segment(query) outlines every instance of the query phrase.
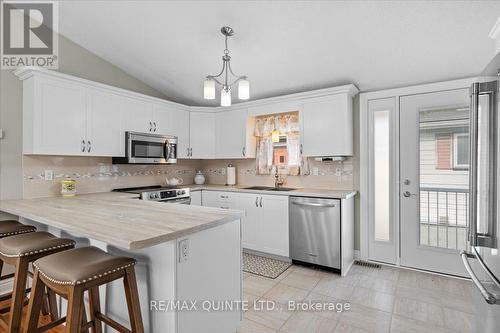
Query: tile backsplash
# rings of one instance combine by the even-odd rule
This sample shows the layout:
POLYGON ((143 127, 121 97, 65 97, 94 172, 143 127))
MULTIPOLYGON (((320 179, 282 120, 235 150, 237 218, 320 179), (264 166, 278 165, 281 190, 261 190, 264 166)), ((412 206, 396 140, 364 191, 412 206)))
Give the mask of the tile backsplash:
MULTIPOLYGON (((23 160, 23 171, 24 175, 23 188, 24 198, 55 196, 60 195, 60 181, 66 177, 71 177, 77 181, 77 192, 81 194, 87 193, 106 192, 116 188, 165 184, 167 178, 177 177, 183 179, 184 184, 192 184, 196 170, 203 170, 207 184, 225 184, 226 178, 225 169, 228 164, 236 165, 237 172, 237 185, 257 185, 272 186, 274 182, 274 175, 257 175, 255 171, 255 160, 179 160, 177 165, 112 165, 111 158, 99 157, 46 156, 38 155, 24 155, 23 160), (45 180, 45 170, 53 171, 54 180, 45 180)), ((285 186, 347 190, 353 189, 353 165, 351 157, 342 162, 318 162, 310 159, 311 176, 285 176, 285 186)))
POLYGON ((23 170, 24 174, 23 191, 24 198, 55 196, 60 195, 60 181, 66 177, 71 177, 77 181, 77 192, 81 194, 100 192, 107 192, 117 188, 166 184, 166 178, 178 177, 183 179, 184 184, 192 184, 195 173, 199 168, 200 164, 198 160, 181 160, 177 165, 112 165, 111 158, 103 157, 81 157, 57 156, 24 155, 23 160, 23 170), (54 180, 45 180, 45 170, 53 170, 54 180))

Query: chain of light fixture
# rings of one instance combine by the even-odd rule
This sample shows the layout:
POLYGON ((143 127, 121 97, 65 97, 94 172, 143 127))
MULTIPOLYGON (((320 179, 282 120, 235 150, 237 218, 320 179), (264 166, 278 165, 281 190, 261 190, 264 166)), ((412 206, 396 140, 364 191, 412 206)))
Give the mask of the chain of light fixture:
POLYGON ((221 86, 221 106, 231 106, 231 87, 238 82, 238 98, 241 100, 245 100, 249 99, 249 82, 246 76, 239 76, 234 73, 231 67, 231 58, 229 54, 228 43, 228 37, 233 36, 235 31, 229 26, 225 26, 221 28, 221 32, 225 37, 225 45, 224 54, 222 57, 223 64, 222 69, 218 75, 207 75, 204 84, 204 99, 215 100, 215 83, 221 86), (230 75, 235 79, 229 84, 230 75))

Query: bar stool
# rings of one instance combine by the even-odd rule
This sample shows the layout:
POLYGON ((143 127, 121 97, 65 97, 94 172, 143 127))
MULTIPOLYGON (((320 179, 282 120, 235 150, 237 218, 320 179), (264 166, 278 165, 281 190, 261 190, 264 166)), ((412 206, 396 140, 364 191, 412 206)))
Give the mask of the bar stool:
POLYGON ((107 324, 115 330, 122 333, 144 333, 134 267, 136 261, 132 258, 111 255, 95 247, 82 247, 54 254, 40 259, 34 262, 34 279, 28 309, 26 332, 42 332, 66 321, 66 333, 79 333, 93 327, 93 332, 102 333, 102 323, 107 324), (130 330, 102 313, 100 309, 99 286, 112 282, 123 277, 124 287, 131 326, 130 330), (45 287, 68 299, 67 317, 38 328, 38 320, 43 299, 43 292, 45 287), (90 321, 82 325, 82 314, 86 312, 82 301, 86 290, 89 294, 90 321))
MULTIPOLYGON (((20 234, 28 233, 36 231, 36 227, 30 225, 26 225, 14 220, 2 220, 0 223, 0 239, 2 238, 20 234)), ((14 277, 14 273, 5 275, 6 276, 1 276, 3 267, 3 261, 0 260, 0 281, 8 279, 14 277)), ((10 297, 0 296, 0 301, 4 301, 10 297)))
MULTIPOLYGON (((18 333, 20 329, 22 310, 24 303, 24 299, 26 292, 26 286, 29 264, 34 261, 45 256, 72 248, 74 248, 75 242, 70 239, 59 238, 47 232, 30 232, 30 233, 14 235, 0 239, 0 260, 8 264, 15 266, 14 284, 10 310, 10 315, 8 333, 18 333)), ((55 294, 51 303, 51 314, 58 310, 55 306, 55 294)), ((41 297, 45 297, 45 292, 43 292, 41 297)))

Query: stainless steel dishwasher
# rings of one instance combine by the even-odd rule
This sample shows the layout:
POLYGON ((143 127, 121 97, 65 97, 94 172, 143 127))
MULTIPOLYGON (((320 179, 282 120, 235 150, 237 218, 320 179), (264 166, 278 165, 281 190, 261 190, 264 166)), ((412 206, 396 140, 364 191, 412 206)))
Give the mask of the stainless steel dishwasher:
POLYGON ((331 268, 340 269, 341 230, 340 221, 340 200, 334 199, 315 198, 305 197, 290 197, 290 254, 292 260, 324 266, 331 268))

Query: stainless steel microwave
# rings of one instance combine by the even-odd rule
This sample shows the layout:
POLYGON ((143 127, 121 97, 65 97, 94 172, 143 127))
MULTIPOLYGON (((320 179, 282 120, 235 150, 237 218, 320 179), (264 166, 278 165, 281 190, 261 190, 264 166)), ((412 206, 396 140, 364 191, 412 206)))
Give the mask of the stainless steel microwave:
POLYGON ((151 134, 147 133, 129 132, 127 130, 125 147, 126 157, 113 157, 113 164, 175 164, 177 161, 177 145, 178 139, 174 136, 151 134))

